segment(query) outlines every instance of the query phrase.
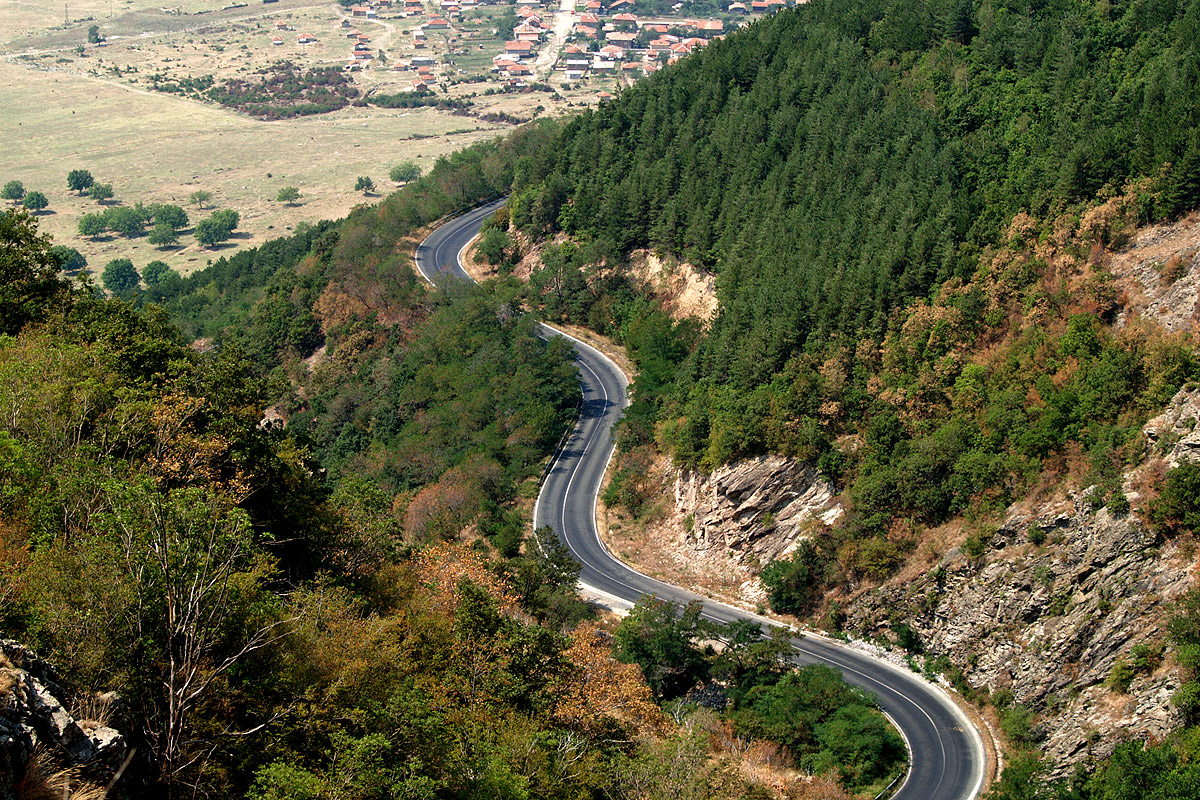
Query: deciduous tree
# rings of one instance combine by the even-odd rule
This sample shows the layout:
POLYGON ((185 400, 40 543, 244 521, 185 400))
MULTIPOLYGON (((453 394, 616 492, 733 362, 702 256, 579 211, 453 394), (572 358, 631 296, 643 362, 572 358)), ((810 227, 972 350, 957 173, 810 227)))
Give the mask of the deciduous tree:
POLYGON ((94 183, 87 189, 87 195, 92 199, 98 202, 102 203, 110 199, 114 196, 113 184, 94 183))
POLYGON ((68 188, 81 194, 85 192, 93 185, 94 179, 90 171, 83 169, 75 169, 68 172, 67 181, 68 188))
POLYGON ((22 208, 36 212, 41 211, 49 206, 49 201, 41 191, 31 191, 24 195, 22 202, 22 208))
POLYGON ((140 278, 131 260, 126 258, 119 258, 109 262, 104 269, 101 276, 101 281, 105 288, 113 294, 119 296, 127 295, 137 288, 140 282, 140 278))
POLYGON ((421 174, 421 169, 415 162, 409 161, 394 166, 390 171, 389 176, 392 181, 396 183, 407 183, 417 179, 421 174))

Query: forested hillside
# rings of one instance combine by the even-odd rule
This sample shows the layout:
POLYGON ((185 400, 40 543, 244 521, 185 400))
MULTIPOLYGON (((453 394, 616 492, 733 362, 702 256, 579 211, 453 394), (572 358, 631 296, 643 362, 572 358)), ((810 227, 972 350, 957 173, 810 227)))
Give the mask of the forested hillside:
POLYGON ((611 261, 640 246, 673 253, 717 273, 722 308, 708 335, 679 371, 676 391, 661 417, 673 420, 667 443, 677 459, 712 466, 768 446, 768 434, 745 421, 753 407, 785 402, 782 372, 799 357, 896 328, 892 313, 904 300, 924 296, 947 279, 972 277, 986 248, 1004 244, 1009 220, 1019 211, 1044 220, 1106 195, 1132 193, 1138 220, 1157 219, 1193 207, 1200 199, 1200 109, 1194 101, 1200 78, 1200 3, 1150 0, 1113 3, 993 1, 818 0, 766 20, 623 92, 617 100, 571 121, 542 160, 517 176, 511 215, 519 228, 536 237, 563 231, 589 240, 611 261))
MULTIPOLYGON (((843 799, 843 788, 873 793, 901 770, 907 753, 870 698, 825 669, 790 673, 785 639, 759 643, 757 627, 715 626, 653 603, 612 633, 586 621, 594 612, 573 593, 578 566, 544 528, 529 542, 522 504, 577 406, 578 384, 566 347, 538 339, 532 319, 518 312, 516 284, 432 291, 418 281, 408 260, 421 226, 505 189, 525 150, 540 151, 545 131, 535 128, 505 142, 479 147, 439 164, 428 178, 347 220, 310 226, 184 279, 169 273, 118 301, 56 277, 56 255, 29 215, 0 213, 0 629, 34 649, 57 668, 65 703, 84 730, 119 729, 131 758, 115 791, 169 797, 325 798, 746 797, 773 790, 843 799), (789 716, 804 718, 803 731, 789 731, 789 716), (795 766, 826 775, 811 783, 795 766), (654 702, 674 704, 672 721, 654 702)), ((118 763, 75 765, 53 745, 24 750, 24 733, 1 740, 0 797, 101 796, 118 763)), ((22 664, 0 659, 0 725, 19 731, 29 699, 19 688, 22 664)))
MULTIPOLYGON (((553 148, 517 174, 508 217, 485 237, 481 253, 503 271, 526 252, 529 301, 549 317, 588 325, 624 343, 640 369, 606 502, 622 508, 619 525, 647 526, 627 541, 674 548, 676 560, 710 554, 725 527, 694 537, 690 513, 663 527, 677 469, 706 472, 768 451, 817 467, 837 496, 832 525, 813 520, 773 541, 793 554, 768 566, 741 549, 735 557, 761 577, 772 607, 839 629, 846 601, 877 613, 866 628, 921 653, 913 631, 869 602, 882 583, 893 590, 925 571, 929 593, 913 600, 937 610, 946 571, 961 560, 966 574, 1006 574, 990 543, 1014 502, 1038 509, 1070 491, 1160 545, 1197 536, 1196 501, 1180 499, 1196 468, 1164 464, 1147 446, 1141 427, 1200 375, 1192 326, 1171 326, 1133 312, 1135 287, 1117 282, 1111 264, 1141 225, 1179 219, 1200 206, 1200 2, 917 2, 818 0, 752 25, 565 124, 553 148), (634 275, 645 250, 714 274, 721 307, 712 320, 672 321, 647 298, 634 275)), ((1195 793, 1195 727, 1183 727, 1162 747, 1112 746, 1113 729, 1093 731, 1113 760, 1088 761, 1079 744, 1080 776, 1053 786, 1037 757, 1057 698, 1016 702, 1005 689, 991 699, 1017 760, 994 796, 1003 798, 1124 796, 1185 797, 1195 793)), ((1158 620, 1156 630, 1128 624, 1120 632, 1156 641, 1184 685, 1162 716, 1194 726, 1195 655, 1188 639, 1158 620)), ((1041 620, 1019 620, 1003 639, 1023 658, 1038 659, 1039 631, 1084 593, 1073 585, 1041 620)), ((779 507, 755 507, 744 491, 736 527, 769 538, 779 507)), ((1147 268, 1164 288, 1194 268, 1190 248, 1147 268)), ((952 677, 968 690, 978 641, 963 640, 959 626, 952 677)), ((1031 528, 1026 549, 1038 553, 1047 540, 1031 528)))

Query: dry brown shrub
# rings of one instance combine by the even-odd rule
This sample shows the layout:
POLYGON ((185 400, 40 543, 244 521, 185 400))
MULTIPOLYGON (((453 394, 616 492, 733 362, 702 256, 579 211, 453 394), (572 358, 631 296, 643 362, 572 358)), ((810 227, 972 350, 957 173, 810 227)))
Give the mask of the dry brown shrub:
POLYGON ((504 614, 515 615, 519 613, 519 602, 510 589, 487 565, 485 559, 472 549, 455 543, 444 543, 421 551, 414 563, 419 582, 427 589, 426 595, 433 608, 442 613, 451 614, 457 609, 461 600, 460 586, 463 581, 468 581, 480 587, 496 601, 499 611, 504 614))
POLYGON ((1165 287, 1173 284, 1181 278, 1186 271, 1186 264, 1178 252, 1169 257, 1167 261, 1162 267, 1160 275, 1160 279, 1161 285, 1165 287))
POLYGON ((613 657, 609 638, 596 623, 584 623, 573 632, 571 645, 563 654, 571 665, 556 694, 560 699, 553 715, 559 722, 580 730, 591 731, 598 729, 604 717, 615 719, 629 726, 640 735, 662 735, 669 729, 669 721, 653 701, 651 693, 637 665, 621 663, 613 657))
POLYGON ((59 769, 48 751, 42 748, 37 748, 26 765, 24 775, 14 788, 16 800, 100 800, 106 796, 107 792, 106 788, 80 779, 76 768, 59 769))
POLYGON ((833 779, 820 776, 815 776, 810 779, 800 782, 796 782, 789 786, 785 794, 786 800, 853 800, 854 796, 842 789, 833 779))

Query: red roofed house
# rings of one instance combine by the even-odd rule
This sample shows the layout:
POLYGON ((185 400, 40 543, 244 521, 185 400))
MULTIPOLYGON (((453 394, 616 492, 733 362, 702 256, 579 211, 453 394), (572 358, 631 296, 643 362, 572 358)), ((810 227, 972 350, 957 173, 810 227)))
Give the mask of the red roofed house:
POLYGON ((666 36, 661 36, 661 37, 654 39, 649 42, 650 49, 654 51, 669 51, 675 42, 670 38, 666 36))
POLYGON ((297 38, 297 44, 305 44, 315 42, 317 41, 315 37, 308 33, 300 33, 297 38))
POLYGON ((598 98, 600 102, 605 102, 613 99, 613 95, 606 91, 602 91, 598 94, 598 98))
POLYGON ((766 13, 768 7, 765 0, 752 0, 750 7, 752 13, 766 13))
POLYGON ((576 24, 573 29, 576 34, 582 35, 588 38, 596 38, 597 34, 597 31, 595 27, 588 26, 580 24, 576 24))
POLYGON ((623 59, 625 52, 622 48, 612 45, 606 45, 598 50, 600 55, 607 59, 614 60, 619 60, 623 59))
POLYGON ((602 4, 597 0, 589 0, 585 5, 586 11, 599 12, 602 8, 602 4))
POLYGON ((418 92, 428 90, 428 84, 422 79, 416 79, 412 81, 412 91, 418 92))
POLYGON ((612 20, 619 22, 635 22, 636 24, 637 19, 636 15, 629 13, 621 13, 613 16, 612 20))
POLYGON ((440 17, 431 17, 424 27, 430 29, 448 29, 450 26, 446 20, 440 17))
POLYGON ((595 14, 589 13, 584 13, 580 18, 580 23, 587 25, 597 25, 599 22, 599 18, 595 14))
POLYGON ((530 55, 533 51, 533 46, 531 42, 516 40, 518 41, 506 41, 505 52, 518 57, 530 55))
POLYGON ((272 40, 272 44, 276 46, 280 46, 283 45, 283 40, 277 37, 272 40))
POLYGON ((645 29, 651 32, 665 34, 668 32, 669 28, 667 25, 659 24, 655 24, 653 25, 646 25, 645 29))
POLYGON ((623 10, 627 11, 635 7, 635 0, 612 0, 609 4, 609 11, 618 11, 623 10))
POLYGON ((353 16, 358 17, 366 17, 368 9, 364 6, 354 6, 352 9, 353 16))
POLYGON ((724 24, 720 20, 710 19, 705 20, 699 20, 695 21, 694 26, 700 33, 711 35, 721 33, 724 28, 724 24))

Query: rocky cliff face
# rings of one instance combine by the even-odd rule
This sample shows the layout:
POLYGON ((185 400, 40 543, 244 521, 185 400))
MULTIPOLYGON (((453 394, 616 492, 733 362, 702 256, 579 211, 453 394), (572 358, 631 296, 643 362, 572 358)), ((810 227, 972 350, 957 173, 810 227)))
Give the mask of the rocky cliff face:
POLYGON ((829 525, 843 513, 829 483, 819 476, 814 467, 782 456, 763 456, 720 468, 707 477, 691 471, 680 474, 674 483, 675 514, 692 520, 684 525, 683 546, 698 553, 719 548, 740 564, 762 564, 790 554, 803 537, 806 524, 818 520, 829 525))
MULTIPOLYGON (((930 657, 945 656, 975 688, 1011 692, 1012 699, 1039 712, 1045 754, 1063 771, 1087 756, 1106 756, 1123 737, 1161 738, 1179 721, 1169 699, 1178 684, 1163 626, 1172 602, 1193 585, 1196 558, 1192 542, 1160 542, 1137 516, 1144 473, 1200 458, 1200 388, 1181 390, 1162 414, 1145 425, 1147 461, 1125 476, 1125 492, 1134 510, 1124 515, 1095 505, 1088 490, 1073 492, 1055 501, 1025 502, 1013 506, 978 558, 955 546, 915 577, 911 569, 880 587, 861 592, 846 604, 848 632, 868 638, 891 637, 894 622, 907 623, 930 657), (1124 681, 1110 681, 1115 669, 1131 663, 1139 647, 1162 656, 1124 681)), ((779 456, 765 456, 725 467, 709 475, 667 472, 664 482, 673 488, 674 503, 656 540, 668 544, 674 563, 692 563, 696 571, 740 574, 739 601, 753 603, 764 598, 754 576, 762 565, 791 552, 813 524, 834 522, 843 512, 829 485, 810 466, 779 456)))
POLYGON ((1148 461, 1125 475, 1124 491, 1135 511, 1127 514, 1096 507, 1088 491, 1073 492, 1052 506, 1023 503, 1013 506, 980 557, 971 558, 960 548, 951 549, 937 565, 912 581, 895 581, 858 597, 848 608, 848 629, 866 636, 880 635, 899 619, 916 633, 929 656, 943 656, 962 670, 969 685, 1012 693, 1012 699, 1041 713, 1045 755, 1063 771, 1087 756, 1106 757, 1120 739, 1134 737, 1160 739, 1180 721, 1169 700, 1179 681, 1170 663, 1164 627, 1172 602, 1192 586, 1196 561, 1192 542, 1160 542, 1138 517, 1139 487, 1146 472, 1200 458, 1200 390, 1184 388, 1173 399, 1164 413, 1145 425, 1148 461), (1139 649, 1151 655, 1140 671, 1130 670, 1139 649), (1124 666, 1126 681, 1113 679, 1124 666))
POLYGON ((883 586, 858 598, 848 609, 848 630, 871 637, 885 633, 893 622, 903 621, 916 633, 928 656, 944 656, 965 673, 967 682, 977 688, 1011 691, 1013 700, 1041 712, 1045 755, 1062 769, 1088 755, 1107 756, 1118 739, 1129 736, 1161 738, 1179 721, 1168 699, 1179 683, 1167 662, 1133 678, 1125 690, 1106 685, 1119 659, 1128 661, 1138 644, 1157 652, 1165 643, 1162 627, 1170 602, 1190 588, 1192 555, 1173 543, 1163 545, 1135 518, 1093 508, 1087 495, 1075 492, 1060 508, 1033 510, 1013 509, 979 558, 973 559, 956 547, 937 566, 910 583, 883 586))
MULTIPOLYGON (((98 720, 78 719, 69 712, 60 700, 65 694, 52 668, 24 646, 10 640, 0 639, 0 800, 32 796, 46 788, 47 774, 38 775, 36 787, 30 768, 31 761, 40 762, 42 770, 60 772, 56 782, 83 781, 104 786, 119 768, 126 754, 126 742, 119 732, 98 720)), ((113 697, 101 697, 95 702, 96 708, 111 708, 113 697)))

